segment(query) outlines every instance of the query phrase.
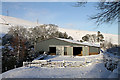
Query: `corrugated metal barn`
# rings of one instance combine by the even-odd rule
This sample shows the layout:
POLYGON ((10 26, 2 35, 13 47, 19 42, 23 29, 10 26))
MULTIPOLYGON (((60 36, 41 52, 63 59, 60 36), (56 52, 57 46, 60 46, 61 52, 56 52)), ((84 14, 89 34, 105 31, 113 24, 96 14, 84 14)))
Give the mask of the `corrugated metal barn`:
POLYGON ((85 43, 79 42, 73 40, 58 38, 52 38, 50 39, 39 42, 38 41, 35 47, 35 51, 37 52, 42 51, 49 52, 51 56, 52 55, 66 55, 81 56, 92 55, 99 54, 100 50, 100 45, 96 44, 85 43))

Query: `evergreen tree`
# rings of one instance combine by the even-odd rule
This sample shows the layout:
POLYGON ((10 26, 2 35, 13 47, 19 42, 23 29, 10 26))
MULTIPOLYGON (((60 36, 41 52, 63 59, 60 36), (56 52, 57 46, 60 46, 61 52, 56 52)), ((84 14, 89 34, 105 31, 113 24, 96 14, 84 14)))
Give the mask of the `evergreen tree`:
POLYGON ((105 40, 102 40, 105 38, 103 36, 100 32, 99 30, 97 33, 97 42, 101 42, 105 40))
POLYGON ((81 38, 83 39, 81 40, 85 41, 89 41, 89 36, 91 35, 87 34, 81 38))

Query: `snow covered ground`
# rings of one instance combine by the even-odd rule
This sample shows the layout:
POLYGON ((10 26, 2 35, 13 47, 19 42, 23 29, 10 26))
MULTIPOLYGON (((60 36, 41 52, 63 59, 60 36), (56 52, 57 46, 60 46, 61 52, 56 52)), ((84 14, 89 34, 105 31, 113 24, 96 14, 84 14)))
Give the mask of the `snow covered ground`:
POLYGON ((26 67, 22 67, 18 68, 5 72, 2 74, 2 78, 118 78, 118 74, 112 72, 108 70, 104 67, 104 65, 103 61, 100 60, 100 62, 99 59, 102 59, 102 55, 100 54, 101 55, 85 56, 72 57, 70 56, 50 56, 46 57, 45 61, 46 60, 54 60, 52 61, 59 60, 67 60, 78 61, 82 60, 84 61, 85 59, 88 60, 90 59, 94 61, 94 60, 98 60, 99 62, 93 62, 88 64, 84 66, 78 67, 71 67, 59 68, 55 67, 57 68, 49 67, 50 68, 46 67, 40 67, 38 66, 34 67, 36 66, 26 67))
MULTIPOLYGON (((107 78, 111 76, 108 76, 112 74, 113 73, 107 70, 105 69, 107 68, 102 67, 105 65, 102 63, 98 63, 100 64, 93 64, 91 65, 78 68, 48 68, 34 67, 28 68, 30 67, 23 67, 8 71, 8 72, 3 73, 2 77, 5 78, 107 78)), ((117 78, 117 75, 116 75, 114 76, 113 77, 113 78, 117 78)))
POLYGON ((57 60, 59 61, 62 60, 75 61, 80 61, 91 60, 95 60, 102 59, 103 55, 102 57, 102 54, 98 54, 100 55, 96 55, 84 56, 60 56, 48 55, 49 56, 44 59, 47 60, 54 60, 52 61, 57 60))

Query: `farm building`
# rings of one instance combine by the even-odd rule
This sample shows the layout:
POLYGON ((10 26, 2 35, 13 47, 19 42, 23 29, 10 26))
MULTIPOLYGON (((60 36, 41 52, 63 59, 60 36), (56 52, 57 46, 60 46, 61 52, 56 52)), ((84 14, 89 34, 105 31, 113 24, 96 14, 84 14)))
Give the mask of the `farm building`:
POLYGON ((38 41, 35 47, 35 51, 37 52, 42 51, 49 52, 51 56, 52 55, 70 55, 73 56, 71 55, 76 56, 83 56, 90 55, 99 54, 100 50, 100 45, 96 44, 85 43, 83 42, 78 42, 73 40, 58 38, 50 38, 50 39, 39 42, 38 41))

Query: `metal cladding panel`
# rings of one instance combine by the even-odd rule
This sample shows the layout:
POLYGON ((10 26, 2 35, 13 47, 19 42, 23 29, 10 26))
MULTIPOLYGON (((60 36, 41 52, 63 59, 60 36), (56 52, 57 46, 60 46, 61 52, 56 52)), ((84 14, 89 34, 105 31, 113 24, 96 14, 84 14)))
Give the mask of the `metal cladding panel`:
POLYGON ((73 47, 67 47, 67 55, 73 55, 73 47))
POLYGON ((90 53, 99 53, 100 48, 92 47, 90 47, 89 50, 90 53))
POLYGON ((89 55, 89 47, 88 46, 84 46, 83 49, 83 54, 81 55, 85 56, 89 55))
POLYGON ((64 47, 62 46, 56 46, 56 55, 64 55, 64 47))

